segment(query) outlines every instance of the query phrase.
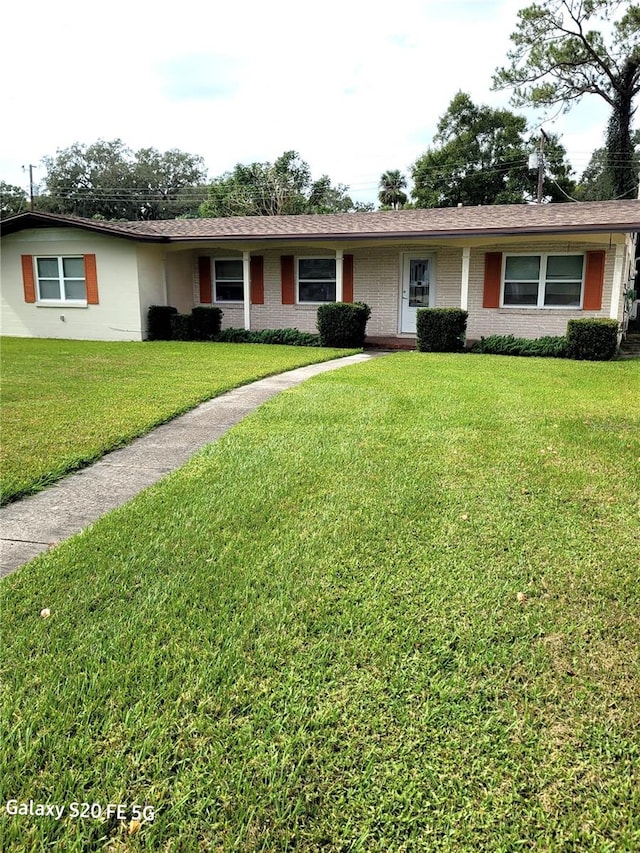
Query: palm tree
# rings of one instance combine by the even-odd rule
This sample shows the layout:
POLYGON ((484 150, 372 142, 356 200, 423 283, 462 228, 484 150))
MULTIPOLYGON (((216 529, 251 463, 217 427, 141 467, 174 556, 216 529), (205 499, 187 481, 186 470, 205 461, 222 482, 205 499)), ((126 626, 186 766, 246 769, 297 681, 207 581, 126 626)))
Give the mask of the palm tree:
POLYGON ((407 201, 407 195, 403 190, 407 185, 406 179, 399 170, 389 170, 382 174, 379 185, 380 189, 378 197, 381 204, 390 207, 395 210, 401 208, 407 201))

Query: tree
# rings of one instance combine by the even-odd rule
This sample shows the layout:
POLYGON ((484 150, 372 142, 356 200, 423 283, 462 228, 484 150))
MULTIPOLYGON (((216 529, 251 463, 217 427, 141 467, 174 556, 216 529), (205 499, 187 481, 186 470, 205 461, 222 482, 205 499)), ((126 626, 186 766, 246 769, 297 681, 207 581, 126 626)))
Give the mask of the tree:
POLYGON ((195 216, 199 206, 206 197, 206 171, 202 157, 171 149, 163 153, 154 148, 147 148, 136 151, 134 158, 132 182, 141 197, 141 218, 151 220, 171 218, 190 214, 195 216))
POLYGON ((202 186, 206 178, 203 158, 173 149, 163 153, 152 147, 133 152, 119 139, 110 141, 100 140, 90 145, 76 143, 43 160, 47 173, 45 180, 46 194, 38 198, 38 207, 53 212, 109 219, 141 220, 146 219, 166 219, 195 212, 206 194, 202 186))
POLYGON ((17 186, 9 184, 4 181, 0 181, 0 219, 4 219, 10 216, 21 213, 28 209, 29 203, 26 192, 21 188, 17 186))
POLYGON ((367 208, 354 202, 347 194, 347 187, 341 184, 333 185, 328 176, 324 175, 316 181, 312 181, 310 167, 296 151, 286 151, 273 162, 256 162, 246 165, 238 163, 233 170, 214 179, 209 188, 207 200, 200 206, 200 215, 206 217, 217 217, 243 215, 285 215, 309 213, 347 212, 367 208))
POLYGON ((595 150, 592 154, 588 164, 583 172, 576 188, 575 198, 582 201, 601 200, 612 199, 615 195, 608 165, 609 161, 606 149, 601 147, 595 150))
MULTIPOLYGON (((610 171, 608 167, 609 160, 606 148, 598 148, 592 154, 588 164, 581 176, 575 190, 575 197, 580 200, 602 200, 611 199, 615 195, 612 184, 610 171)), ((633 169, 636 176, 640 173, 640 131, 635 131, 632 137, 632 142, 634 146, 633 163, 633 169)))
MULTIPOLYGON (((414 187, 412 194, 417 207, 448 207, 462 205, 521 203, 536 199, 537 174, 531 171, 528 165, 529 153, 534 149, 535 141, 526 137, 526 118, 507 110, 475 105, 468 94, 459 92, 453 99, 449 107, 438 123, 434 143, 416 162, 412 168, 414 187)), ((545 178, 542 191, 546 201, 562 201, 573 186, 570 176, 570 168, 565 159, 566 153, 556 137, 548 136, 545 155, 545 178)))
POLYGON ((404 191, 407 185, 406 177, 398 170, 390 170, 383 173, 379 183, 380 190, 378 198, 382 206, 396 210, 404 206, 407 201, 407 195, 404 191))
POLYGON ((507 54, 511 64, 496 71, 493 82, 494 88, 513 88, 512 102, 515 106, 530 105, 535 107, 562 104, 565 111, 586 94, 596 94, 609 105, 611 112, 606 135, 607 168, 612 196, 617 197, 635 197, 637 177, 634 173, 631 123, 635 110, 633 102, 640 89, 640 5, 622 3, 618 0, 543 0, 519 11, 517 30, 510 36, 515 48, 507 54), (620 6, 627 9, 622 16, 614 19, 620 6))

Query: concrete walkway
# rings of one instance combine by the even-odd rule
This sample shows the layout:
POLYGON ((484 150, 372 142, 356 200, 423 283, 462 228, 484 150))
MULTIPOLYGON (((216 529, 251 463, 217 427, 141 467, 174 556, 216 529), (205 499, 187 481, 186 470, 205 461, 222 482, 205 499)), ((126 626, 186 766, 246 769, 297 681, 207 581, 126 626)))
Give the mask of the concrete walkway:
POLYGON ((310 377, 345 366, 359 363, 387 354, 377 350, 296 369, 243 386, 211 400, 159 427, 125 447, 109 453, 92 465, 66 477, 43 491, 0 508, 0 577, 5 576, 32 559, 52 545, 72 536, 106 513, 121 505, 183 464, 202 447, 216 440, 259 406, 282 391, 300 384, 310 377))

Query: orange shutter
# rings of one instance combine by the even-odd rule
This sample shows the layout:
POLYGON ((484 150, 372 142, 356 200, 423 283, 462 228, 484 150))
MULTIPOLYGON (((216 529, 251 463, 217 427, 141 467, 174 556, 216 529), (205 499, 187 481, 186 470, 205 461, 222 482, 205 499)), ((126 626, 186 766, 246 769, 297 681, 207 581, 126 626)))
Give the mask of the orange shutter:
POLYGON ((264 304, 264 257, 256 255, 250 258, 250 300, 251 304, 264 304))
POLYGON ((212 285, 211 262, 211 258, 207 256, 200 256, 198 260, 199 288, 199 299, 201 304, 208 304, 212 303, 212 285))
POLYGON ((602 299, 604 279, 605 257, 605 251, 588 251, 586 254, 586 263, 583 305, 583 310, 600 310, 602 306, 602 299))
POLYGON ((95 305, 99 304, 98 288, 97 273, 96 258, 95 254, 88 254, 84 256, 84 262, 87 304, 95 305))
POLYGON ((294 256, 289 255, 287 256, 281 256, 281 284, 282 304, 295 304, 295 273, 294 256))
POLYGON ((36 303, 36 293, 34 273, 33 262, 33 257, 30 255, 22 255, 21 258, 24 295, 25 302, 30 303, 36 303))
POLYGON ((343 257, 343 302, 352 303, 354 298, 354 257, 350 254, 345 254, 343 257))
POLYGON ((498 308, 500 304, 501 278, 502 272, 502 252, 487 252, 485 255, 485 271, 484 280, 483 307, 488 308, 498 308))

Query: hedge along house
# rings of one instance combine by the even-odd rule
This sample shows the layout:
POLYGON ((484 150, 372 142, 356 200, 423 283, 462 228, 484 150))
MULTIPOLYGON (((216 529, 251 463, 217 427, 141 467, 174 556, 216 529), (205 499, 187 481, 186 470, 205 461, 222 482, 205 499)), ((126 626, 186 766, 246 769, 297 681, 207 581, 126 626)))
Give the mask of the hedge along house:
POLYGON ((6 335, 88 339, 136 340, 145 339, 147 310, 151 304, 169 304, 186 314, 196 305, 218 305, 224 310, 223 325, 256 329, 292 327, 314 332, 318 305, 326 301, 364 301, 372 307, 367 336, 413 340, 418 307, 462 307, 469 312, 467 334, 469 341, 495 333, 533 338, 564 333, 569 318, 608 317, 623 322, 626 293, 633 277, 637 234, 640 229, 640 200, 540 205, 518 205, 411 210, 366 213, 127 222, 105 222, 31 212, 12 217, 0 223, 2 239, 2 331, 6 335))

